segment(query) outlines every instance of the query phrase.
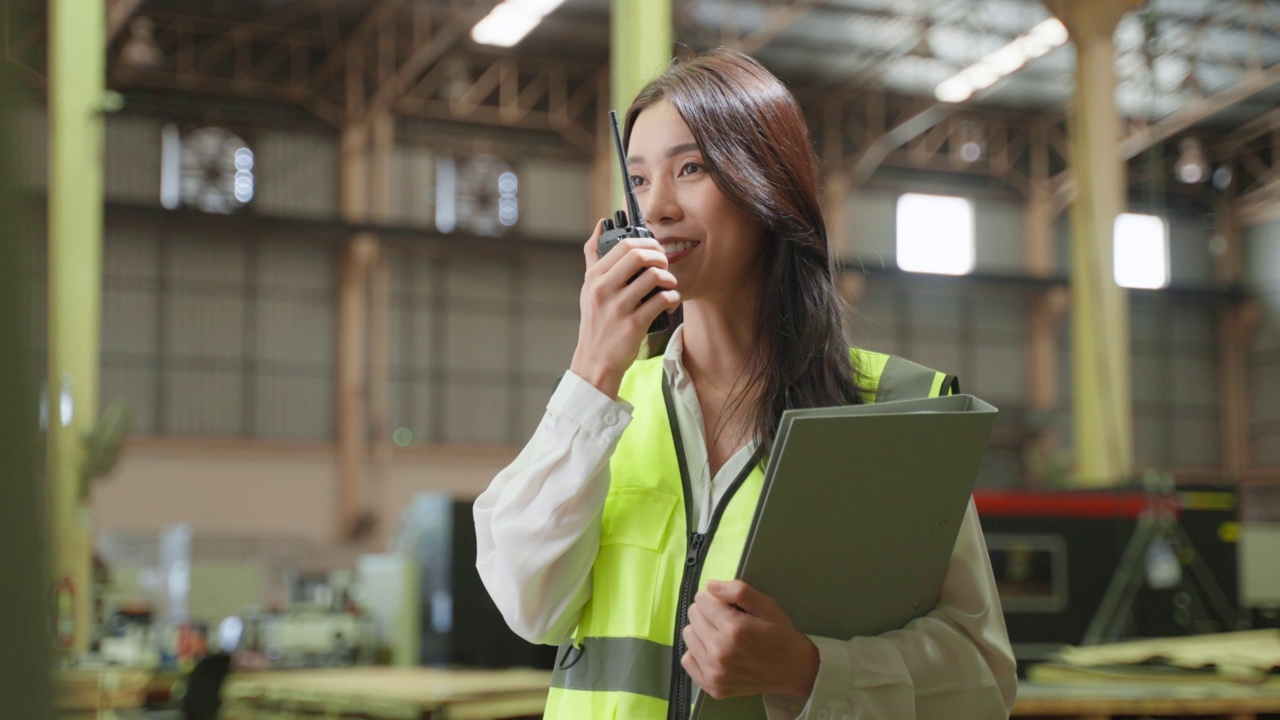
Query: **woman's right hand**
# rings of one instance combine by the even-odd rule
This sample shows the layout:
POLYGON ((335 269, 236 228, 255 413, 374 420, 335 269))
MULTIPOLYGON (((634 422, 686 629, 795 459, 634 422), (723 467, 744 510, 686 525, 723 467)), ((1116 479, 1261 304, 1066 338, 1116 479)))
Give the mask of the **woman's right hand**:
POLYGON ((676 279, 668 270, 667 258, 660 244, 653 238, 624 238, 602 258, 598 257, 598 241, 602 233, 602 223, 597 223, 594 232, 584 246, 586 273, 580 297, 581 319, 578 340, 570 370, 615 400, 623 375, 634 360, 649 326, 659 314, 676 308, 680 302, 676 279), (655 288, 660 289, 653 297, 643 300, 655 288))

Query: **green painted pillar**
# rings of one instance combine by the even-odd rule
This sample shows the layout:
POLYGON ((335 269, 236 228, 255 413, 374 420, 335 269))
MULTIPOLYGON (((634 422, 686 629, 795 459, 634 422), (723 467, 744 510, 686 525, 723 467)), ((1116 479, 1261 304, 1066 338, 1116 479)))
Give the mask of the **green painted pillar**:
MULTIPOLYGON (((620 126, 623 121, 625 112, 640 89, 649 81, 663 72, 671 62, 673 45, 672 0, 613 0, 611 22, 610 95, 613 109, 618 112, 620 126)), ((622 202, 621 173, 616 160, 612 161, 615 207, 625 207, 622 202)), ((616 155, 611 136, 607 136, 607 153, 616 155)), ((606 144, 598 143, 599 152, 606 152, 606 144)))
POLYGON ((49 0, 49 124, 48 403, 47 468, 53 539, 53 581, 58 605, 55 635, 61 649, 75 656, 87 649, 90 636, 91 532, 88 499, 81 494, 84 433, 91 428, 97 415, 103 215, 103 104, 105 76, 105 0, 49 0))
MULTIPOLYGON (((24 230, 27 208, 20 206, 12 158, 20 140, 14 136, 9 114, 14 102, 12 65, 0 62, 0 310, 0 447, 4 448, 0 471, 0 580, 0 700, 0 716, 44 720, 53 718, 47 591, 48 568, 41 499, 39 430, 36 420, 39 372, 37 367, 33 324, 35 311, 31 233, 24 230)), ((10 8, 10 21, 20 30, 29 27, 29 17, 19 8, 10 8)))

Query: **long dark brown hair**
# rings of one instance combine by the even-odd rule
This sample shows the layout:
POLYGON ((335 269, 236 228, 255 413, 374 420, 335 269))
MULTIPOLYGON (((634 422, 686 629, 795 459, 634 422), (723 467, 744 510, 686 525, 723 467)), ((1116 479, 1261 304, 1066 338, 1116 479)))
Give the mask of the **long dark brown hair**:
MULTIPOLYGON (((766 232, 761 260, 763 275, 747 381, 736 394, 733 408, 738 411, 745 399, 751 419, 749 428, 765 453, 770 450, 783 410, 854 404, 862 401, 842 323, 843 303, 837 291, 818 190, 818 165, 801 108, 785 85, 753 59, 736 51, 720 48, 672 64, 665 73, 642 88, 625 116, 625 139, 628 143, 636 118, 645 108, 664 100, 670 102, 691 130, 717 188, 766 232)), ((661 348, 670 336, 650 338, 650 349, 661 348)))

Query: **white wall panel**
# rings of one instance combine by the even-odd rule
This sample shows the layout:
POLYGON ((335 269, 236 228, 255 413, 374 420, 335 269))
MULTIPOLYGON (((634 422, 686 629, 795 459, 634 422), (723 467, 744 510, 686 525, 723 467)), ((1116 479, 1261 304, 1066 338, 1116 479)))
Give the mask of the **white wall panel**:
POLYGON ((280 375, 260 376, 255 379, 253 402, 255 406, 254 421, 254 434, 266 437, 304 438, 324 438, 333 436, 333 383, 329 377, 301 377, 280 375))
POLYGON ((480 301, 505 303, 510 301, 512 296, 513 278, 517 268, 507 263, 468 259, 450 261, 447 265, 445 280, 445 291, 450 299, 450 304, 465 306, 467 301, 480 301))
POLYGON ((185 435, 234 436, 243 432, 243 378, 239 374, 183 370, 168 372, 163 378, 165 430, 174 434, 185 435))
POLYGON ((1219 463, 1220 430, 1216 418, 1209 419, 1188 417, 1176 417, 1171 420, 1172 434, 1170 443, 1171 457, 1165 459, 1166 464, 1184 467, 1205 467, 1214 466, 1219 463))
POLYGON ((312 218, 337 218, 337 182, 339 169, 335 136, 301 132, 262 131, 257 134, 253 149, 255 154, 255 197, 253 202, 261 213, 312 218))
POLYGON ((161 123, 153 117, 127 114, 111 114, 106 117, 104 148, 104 194, 107 200, 152 205, 159 205, 161 153, 161 123))
POLYGON ((512 393, 508 387, 485 386, 459 383, 451 383, 445 390, 445 405, 448 421, 444 434, 444 441, 462 444, 504 444, 511 441, 509 433, 512 393))
POLYGON ((577 317, 578 313, 580 293, 584 279, 585 265, 581 254, 549 258, 535 257, 524 263, 522 281, 524 297, 528 302, 548 305, 565 309, 577 317))
POLYGON ((1025 356, 1025 348, 1019 346, 1011 347, 985 346, 977 350, 973 377, 961 378, 961 387, 963 392, 973 393, 998 405, 1002 401, 1013 404, 1024 404, 1026 395, 1025 356))
POLYGON ((164 240, 166 266, 162 269, 170 283, 180 283, 189 281, 222 285, 243 285, 245 281, 245 247, 237 238, 220 238, 213 236, 188 236, 164 240))
POLYGON ((154 230, 110 223, 105 227, 103 253, 103 273, 105 278, 124 278, 142 280, 156 280, 159 270, 158 252, 159 244, 158 233, 154 230))
POLYGON ((120 289, 111 288, 114 281, 107 279, 103 295, 101 338, 101 351, 105 354, 114 353, 129 357, 131 362, 153 364, 158 348, 157 336, 158 298, 154 290, 124 288, 120 289))
POLYGON ((1169 228, 1169 254, 1171 282, 1175 284, 1200 284, 1211 283, 1214 278, 1214 268, 1213 259, 1209 252, 1209 241, 1212 235, 1210 224, 1211 216, 1199 215, 1171 215, 1168 220, 1169 228))
POLYGON ((1179 405, 1196 405, 1216 410, 1219 397, 1218 382, 1218 368, 1213 346, 1209 345, 1203 353, 1197 356, 1188 356, 1180 352, 1165 359, 1171 365, 1172 385, 1169 392, 1179 405))
POLYGON ((246 351, 244 339, 245 305, 243 297, 232 296, 182 295, 170 294, 161 301, 166 303, 164 331, 166 343, 162 351, 169 357, 178 356, 240 360, 246 351))
MULTIPOLYGON (((262 299, 256 304, 255 339, 256 358, 267 362, 294 363, 310 366, 319 371, 333 366, 336 343, 335 336, 335 309, 333 304, 262 299)), ((275 373, 288 373, 287 369, 273 369, 275 373)))
MULTIPOLYGON (((445 365, 449 370, 506 373, 510 371, 512 364, 510 355, 511 319, 505 315, 471 312, 461 309, 451 308, 446 320, 447 346, 445 365)), ((504 382, 505 377, 496 379, 504 382)))
POLYGON ((390 206, 390 223, 434 229, 435 221, 435 167, 434 156, 430 149, 417 144, 398 144, 391 159, 390 206))
POLYGON ((524 236, 551 239, 580 244, 590 236, 594 219, 588 216, 591 196, 590 167, 589 163, 536 158, 521 160, 519 167, 519 187, 518 191, 519 215, 518 228, 524 236))
POLYGON ((154 369, 145 367, 135 368, 122 368, 104 367, 100 369, 99 409, 105 408, 106 404, 120 398, 128 405, 131 418, 131 431, 138 434, 151 434, 156 431, 154 414, 156 385, 154 369))
POLYGON ((975 272, 1020 273, 1023 269, 1024 243, 1024 210, 1021 204, 977 198, 974 202, 975 222, 975 272))
POLYGON ((842 239, 833 239, 834 256, 842 260, 860 260, 869 270, 897 269, 895 246, 896 194, 877 189, 864 188, 853 191, 847 205, 846 216, 850 235, 842 239))
POLYGON ((258 283, 260 287, 289 290, 316 290, 324 292, 334 291, 336 287, 336 272, 337 258, 334 249, 326 245, 295 242, 272 238, 257 244, 256 253, 258 283))
POLYGON ((526 373, 557 375, 567 370, 572 360, 577 341, 579 321, 576 315, 557 318, 543 317, 524 317, 521 329, 521 344, 516 353, 520 363, 526 373))

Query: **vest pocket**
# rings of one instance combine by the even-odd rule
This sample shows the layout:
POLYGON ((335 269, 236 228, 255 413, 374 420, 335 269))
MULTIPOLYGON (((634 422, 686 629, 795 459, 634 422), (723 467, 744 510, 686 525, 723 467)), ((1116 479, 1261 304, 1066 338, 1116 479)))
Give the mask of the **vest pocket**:
POLYGON ((648 637, 656 596, 663 591, 662 572, 663 561, 662 552, 670 521, 678 502, 678 497, 646 488, 624 487, 611 490, 607 498, 602 519, 600 547, 593 569, 593 586, 591 626, 585 629, 587 635, 615 637, 648 637))

